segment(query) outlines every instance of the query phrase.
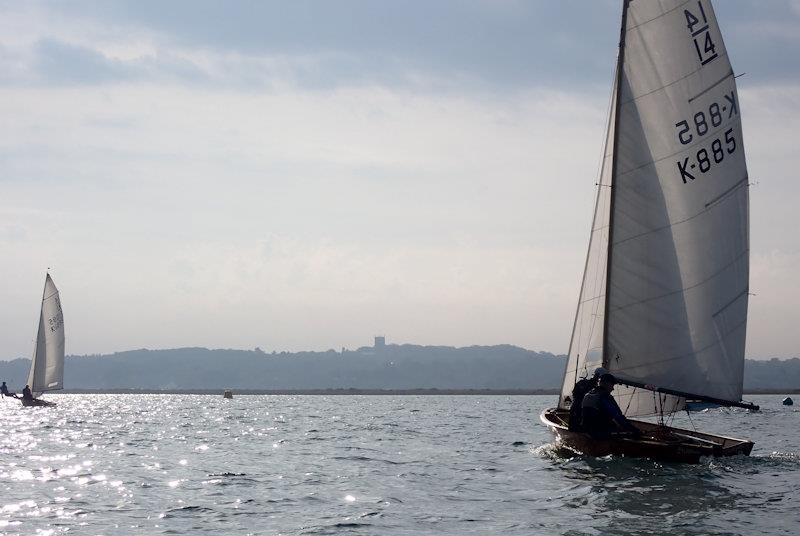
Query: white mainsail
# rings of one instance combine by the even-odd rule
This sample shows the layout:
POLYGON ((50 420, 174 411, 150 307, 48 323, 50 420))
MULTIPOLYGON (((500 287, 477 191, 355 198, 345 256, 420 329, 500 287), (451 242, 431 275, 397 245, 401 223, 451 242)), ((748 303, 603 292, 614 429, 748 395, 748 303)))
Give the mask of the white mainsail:
MULTIPOLYGON (((607 155, 599 188, 591 246, 560 404, 574 383, 575 369, 590 371, 601 363, 619 378, 690 394, 737 402, 741 399, 748 298, 749 258, 748 185, 738 101, 733 71, 709 0, 662 0, 658 2, 626 1, 616 100, 609 130, 607 155), (605 304, 605 311, 595 311, 597 300, 605 304), (593 325, 591 338, 585 335, 586 325, 593 325), (591 265, 599 275, 589 275, 591 265), (606 223, 608 232, 597 230, 606 223)), ((631 399, 632 388, 620 388, 615 395, 629 415, 652 413, 658 408, 652 392, 641 390, 631 399)), ((679 397, 659 398, 671 410, 680 406, 679 397)))
POLYGON ((59 389, 63 389, 63 375, 65 348, 65 342, 63 316, 59 293, 49 274, 47 274, 44 287, 37 338, 27 383, 33 392, 40 392, 59 389))

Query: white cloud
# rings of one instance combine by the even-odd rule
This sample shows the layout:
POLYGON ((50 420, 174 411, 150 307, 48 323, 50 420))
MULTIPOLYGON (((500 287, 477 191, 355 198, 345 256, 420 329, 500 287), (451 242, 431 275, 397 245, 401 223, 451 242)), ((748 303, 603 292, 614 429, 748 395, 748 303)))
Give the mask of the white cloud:
POLYGON ((793 307, 800 299, 800 289, 796 282, 795 267, 800 259, 800 238, 795 231, 796 227, 797 174, 796 125, 800 123, 800 85, 749 86, 744 79, 744 87, 740 92, 749 174, 752 184, 750 191, 751 207, 751 266, 750 289, 755 294, 750 301, 750 306, 747 356, 757 358, 797 356, 796 342, 793 338, 795 315, 793 307))
MULTIPOLYGON (((582 91, 509 88, 457 90, 467 81, 427 71, 400 69, 413 88, 448 87, 448 91, 420 91, 357 77, 322 91, 309 82, 328 64, 347 64, 348 54, 328 50, 265 54, 178 45, 167 35, 133 25, 112 25, 23 3, 0 20, 0 69, 11 83, 0 89, 0 166, 4 194, 0 201, 0 245, 10 262, 0 263, 0 277, 8 284, 0 311, 0 341, 6 358, 29 354, 45 266, 53 266, 66 311, 70 353, 94 353, 140 347, 195 345, 296 349, 358 346, 380 331, 394 341, 440 344, 509 343, 557 352, 566 351, 586 247, 608 89, 582 86, 582 91), (95 84, 45 84, 35 66, 44 43, 53 58, 62 53, 107 77, 95 84)), ((788 356, 795 352, 788 304, 799 301, 791 277, 800 243, 795 232, 796 167, 795 126, 800 123, 800 89, 795 85, 752 87, 744 77, 741 101, 750 174, 759 184, 752 189, 753 297, 748 355, 755 357, 788 356)))
POLYGON ((748 339, 749 355, 756 358, 789 357, 797 357, 796 341, 793 336, 797 327, 797 313, 796 306, 800 301, 800 288, 797 283, 797 268, 800 264, 800 250, 794 242, 795 251, 770 251, 753 255, 751 261, 751 291, 748 339))
MULTIPOLYGON (((502 101, 363 88, 324 93, 295 91, 256 93, 187 90, 181 87, 118 85, 98 88, 0 91, 0 110, 10 126, 0 134, 0 150, 11 156, 0 211, 12 226, 26 229, 26 243, 5 240, 3 246, 18 263, 0 267, 0 276, 25 283, 26 292, 13 295, 11 309, 32 308, 44 267, 53 262, 70 321, 70 352, 96 352, 138 346, 196 344, 292 348, 356 345, 378 329, 397 339, 417 342, 492 343, 509 342, 558 351, 566 343, 589 222, 603 106, 583 96, 538 91, 502 101), (579 244, 566 249, 565 236, 579 244), (571 180, 583 176, 582 187, 571 180)), ((25 353, 19 334, 31 329, 29 317, 5 318, 4 347, 25 353)))

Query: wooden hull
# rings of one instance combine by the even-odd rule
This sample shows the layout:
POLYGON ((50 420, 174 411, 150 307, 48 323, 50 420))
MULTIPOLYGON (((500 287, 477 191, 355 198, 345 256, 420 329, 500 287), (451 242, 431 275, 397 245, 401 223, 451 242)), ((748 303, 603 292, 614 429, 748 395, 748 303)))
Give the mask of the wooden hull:
POLYGON ((698 463, 702 456, 720 456, 749 455, 754 444, 750 441, 708 434, 676 428, 661 426, 643 421, 631 420, 633 424, 643 432, 640 438, 613 438, 605 440, 597 440, 584 433, 569 430, 567 424, 569 415, 568 411, 551 408, 541 412, 540 419, 554 434, 557 446, 590 456, 599 457, 611 455, 640 458, 648 458, 664 461, 686 463, 698 463))
POLYGON ((35 406, 50 407, 55 407, 56 403, 41 399, 34 398, 30 399, 20 398, 22 406, 29 407, 35 406))

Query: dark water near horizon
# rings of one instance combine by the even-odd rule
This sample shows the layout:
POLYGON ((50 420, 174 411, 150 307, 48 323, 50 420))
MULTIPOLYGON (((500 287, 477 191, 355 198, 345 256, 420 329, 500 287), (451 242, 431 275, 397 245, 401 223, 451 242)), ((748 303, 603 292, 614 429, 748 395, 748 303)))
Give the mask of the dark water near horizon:
POLYGON ((0 446, 0 534, 348 534, 371 535, 440 534, 718 534, 800 534, 800 407, 783 407, 780 395, 747 397, 763 406, 760 413, 719 409, 676 419, 676 424, 756 440, 753 456, 706 460, 695 466, 657 463, 649 460, 566 458, 553 453, 548 432, 539 422, 537 413, 554 402, 553 396, 238 396, 232 400, 200 395, 54 395, 58 408, 23 408, 13 399, 0 402, 3 430, 0 446))

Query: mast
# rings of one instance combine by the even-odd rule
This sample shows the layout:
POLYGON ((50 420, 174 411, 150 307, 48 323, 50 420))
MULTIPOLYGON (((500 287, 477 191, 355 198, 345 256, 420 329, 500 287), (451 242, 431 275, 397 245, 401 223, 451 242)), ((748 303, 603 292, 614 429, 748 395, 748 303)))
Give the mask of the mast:
POLYGON ((47 285, 47 280, 49 277, 49 268, 48 268, 44 285, 43 284, 42 298, 40 305, 40 315, 35 344, 28 377, 27 385, 34 391, 34 385, 35 373, 39 348, 40 333, 42 332, 42 325, 43 321, 42 310, 46 297, 47 285))
POLYGON ((617 173, 618 163, 617 149, 619 138, 620 107, 621 85, 624 68, 625 40, 628 8, 630 0, 623 0, 618 58, 616 78, 616 94, 614 100, 614 133, 612 151, 612 169, 610 179, 610 198, 607 254, 604 314, 603 341, 602 364, 607 369, 610 359, 608 337, 609 313, 609 297, 611 286, 611 269, 614 220, 615 192, 615 178, 617 173))

